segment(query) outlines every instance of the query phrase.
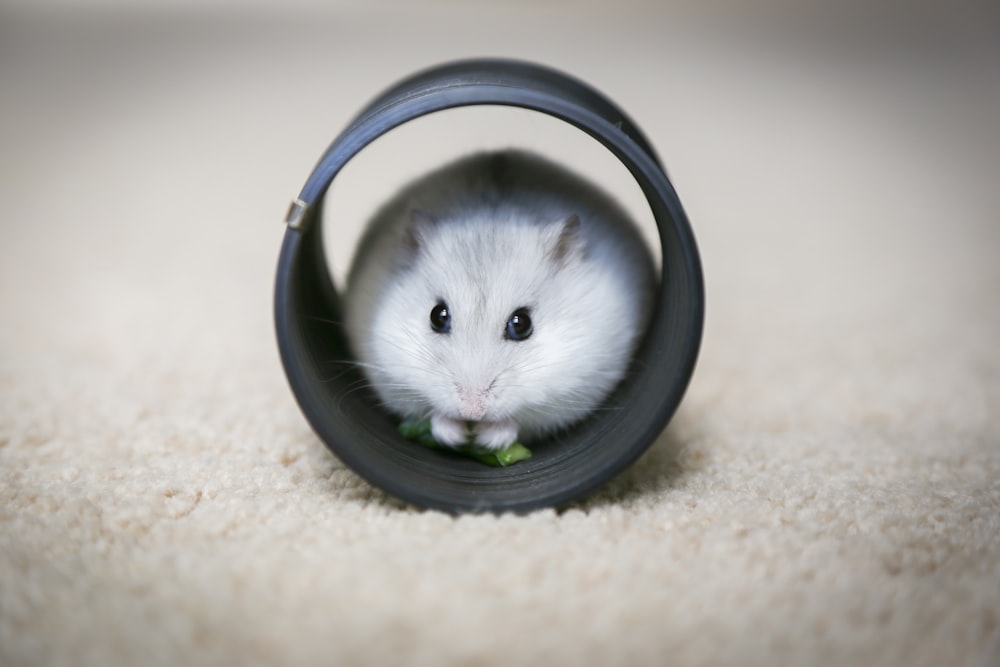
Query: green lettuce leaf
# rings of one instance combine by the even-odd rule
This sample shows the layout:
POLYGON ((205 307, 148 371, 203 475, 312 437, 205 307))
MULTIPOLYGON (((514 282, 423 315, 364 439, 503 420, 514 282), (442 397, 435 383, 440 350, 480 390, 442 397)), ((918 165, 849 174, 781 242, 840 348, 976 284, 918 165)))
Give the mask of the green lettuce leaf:
POLYGON ((498 450, 491 450, 474 443, 453 447, 442 445, 432 438, 429 420, 405 420, 399 424, 398 431, 404 438, 417 442, 425 446, 437 449, 454 452, 468 456, 488 465, 496 467, 505 467, 531 457, 531 451, 523 445, 516 442, 498 450))

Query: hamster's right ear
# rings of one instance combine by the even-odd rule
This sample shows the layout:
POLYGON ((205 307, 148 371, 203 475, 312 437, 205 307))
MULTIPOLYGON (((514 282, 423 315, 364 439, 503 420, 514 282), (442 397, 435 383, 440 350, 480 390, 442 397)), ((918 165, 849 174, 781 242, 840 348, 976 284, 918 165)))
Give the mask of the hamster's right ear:
POLYGON ((437 224, 437 218, 430 213, 422 209, 415 208, 410 210, 408 222, 404 231, 403 240, 404 248, 408 255, 416 255, 425 244, 428 238, 430 233, 437 224))
POLYGON ((563 267, 583 256, 585 252, 585 242, 581 232, 581 222, 578 214, 572 214, 565 219, 549 226, 549 232, 552 237, 549 256, 558 266, 563 267))

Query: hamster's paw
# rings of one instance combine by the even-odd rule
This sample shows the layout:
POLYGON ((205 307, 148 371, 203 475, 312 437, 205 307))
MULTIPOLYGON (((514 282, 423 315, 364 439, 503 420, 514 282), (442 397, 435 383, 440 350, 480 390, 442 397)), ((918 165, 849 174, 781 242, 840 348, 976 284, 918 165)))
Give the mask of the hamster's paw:
POLYGON ((487 449, 496 450, 505 448, 516 442, 518 434, 518 424, 512 420, 503 420, 491 422, 479 422, 476 426, 475 443, 487 449))
POLYGON ((430 419, 431 433, 433 437, 439 444, 453 447, 462 445, 467 443, 468 439, 468 430, 465 422, 438 415, 432 415, 430 419))

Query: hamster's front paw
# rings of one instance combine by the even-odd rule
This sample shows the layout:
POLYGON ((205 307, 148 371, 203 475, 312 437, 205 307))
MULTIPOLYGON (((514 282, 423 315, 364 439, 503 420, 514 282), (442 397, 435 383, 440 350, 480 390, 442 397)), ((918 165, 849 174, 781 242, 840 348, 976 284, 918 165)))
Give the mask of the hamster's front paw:
POLYGON ((453 447, 459 446, 467 443, 468 439, 468 430, 465 422, 438 415, 432 415, 430 419, 431 433, 434 439, 440 444, 453 447))
POLYGON ((518 434, 518 424, 512 420, 489 422, 479 422, 476 426, 475 443, 487 449, 496 450, 505 448, 516 442, 518 434))

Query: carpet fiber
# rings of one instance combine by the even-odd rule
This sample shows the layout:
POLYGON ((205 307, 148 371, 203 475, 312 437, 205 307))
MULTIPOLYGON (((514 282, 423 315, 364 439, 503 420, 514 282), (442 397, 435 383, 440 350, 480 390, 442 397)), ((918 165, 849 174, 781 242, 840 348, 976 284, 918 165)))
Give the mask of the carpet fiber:
MULTIPOLYGON (((1000 661, 1000 85, 996 13, 882 5, 847 15, 819 3, 798 12, 778 1, 731 8, 576 8, 556 4, 387 6, 382 15, 360 8, 243 13, 202 9, 148 11, 0 9, 0 665, 393 665, 776 665, 997 665, 1000 661), (272 284, 285 207, 327 144, 371 95, 417 68, 475 54, 540 60, 594 83, 630 112, 658 148, 690 216, 703 254, 708 302, 704 345, 690 389, 672 424, 636 464, 593 496, 566 508, 518 516, 450 516, 409 507, 368 486, 326 450, 297 409, 278 360, 270 315, 272 284)), ((343 220, 341 250, 362 221, 343 220)), ((369 179, 358 187, 376 200, 380 184, 369 179)))

